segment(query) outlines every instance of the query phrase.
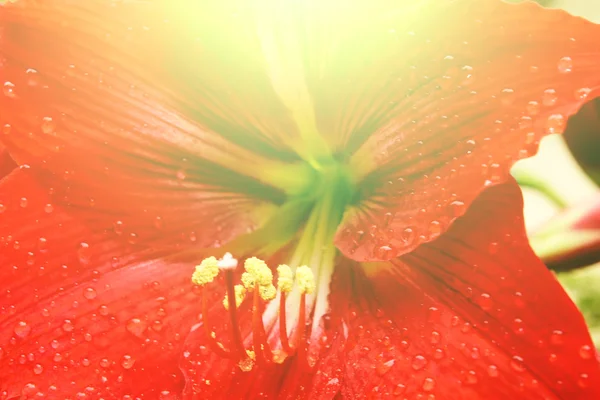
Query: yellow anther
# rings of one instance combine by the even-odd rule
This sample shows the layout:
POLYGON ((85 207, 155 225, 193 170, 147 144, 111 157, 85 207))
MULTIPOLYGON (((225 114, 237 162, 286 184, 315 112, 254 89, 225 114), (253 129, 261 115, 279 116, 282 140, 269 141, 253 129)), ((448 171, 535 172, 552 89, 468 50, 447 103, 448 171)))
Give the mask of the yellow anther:
POLYGON ((277 291, 274 285, 270 284, 272 285, 259 286, 259 294, 262 299, 266 301, 274 299, 276 296, 277 291))
POLYGON ((272 284, 273 278, 272 272, 264 261, 254 257, 246 259, 244 266, 246 271, 255 279, 255 283, 257 283, 261 286, 267 286, 272 284))
POLYGON ((314 292, 315 288, 315 283, 314 276, 312 270, 308 267, 304 265, 297 268, 296 271, 296 282, 302 294, 310 294, 314 292))
MULTIPOLYGON (((234 287, 236 308, 240 306, 240 305, 244 299, 246 294, 246 288, 242 285, 235 285, 234 287)), ((223 305, 226 310, 230 310, 229 309, 228 295, 226 293, 223 301, 223 305)))
POLYGON ((278 279, 277 283, 278 289, 282 292, 287 293, 291 291, 293 286, 293 274, 291 268, 284 264, 277 267, 278 279))
POLYGON ((248 291, 252 291, 254 289, 255 283, 255 279, 253 275, 247 272, 244 272, 241 277, 241 282, 242 280, 243 285, 248 291))
POLYGON ((196 266, 195 270, 192 276, 192 282, 197 285, 202 286, 208 283, 212 282, 219 272, 218 261, 215 257, 210 257, 203 260, 200 264, 196 266))

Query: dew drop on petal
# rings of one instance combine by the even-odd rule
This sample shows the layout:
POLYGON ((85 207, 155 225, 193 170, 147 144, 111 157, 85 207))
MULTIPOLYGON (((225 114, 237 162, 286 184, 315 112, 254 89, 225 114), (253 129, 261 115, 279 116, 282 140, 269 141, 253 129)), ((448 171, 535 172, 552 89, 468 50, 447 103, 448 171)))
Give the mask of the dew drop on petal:
POLYGON ((523 372, 525 371, 525 367, 523 359, 519 356, 513 356, 510 363, 511 368, 516 372, 523 372))
POLYGON ((376 372, 381 376, 387 374, 393 366, 396 360, 392 359, 384 362, 383 361, 376 366, 376 372))
POLYGON ((558 63, 558 68, 559 72, 564 74, 572 72, 573 64, 572 58, 567 56, 561 58, 558 63))
POLYGON ((439 348, 434 351, 433 356, 434 359, 439 360, 443 359, 445 357, 445 353, 443 349, 439 348))
POLYGON ((55 129, 55 124, 52 118, 53 117, 43 117, 42 120, 41 129, 44 134, 50 134, 54 133, 55 129))
POLYGON ((395 396, 398 396, 402 394, 406 391, 406 387, 405 385, 400 383, 401 384, 397 384, 394 388, 393 393, 395 396))
POLYGON ((489 365, 487 369, 487 372, 490 377, 496 377, 500 374, 496 365, 489 365))
POLYGON ((486 293, 482 293, 479 298, 478 302, 481 307, 483 310, 488 311, 492 309, 493 305, 493 303, 492 299, 490 295, 486 293))
POLYGON ((578 384, 581 388, 585 388, 589 386, 589 375, 585 373, 581 373, 579 377, 578 384))
POLYGON ((39 375, 43 372, 44 369, 42 365, 38 364, 36 364, 33 368, 33 370, 34 374, 39 375))
POLYGON ((44 206, 44 211, 49 214, 50 213, 52 213, 54 209, 54 206, 51 204, 49 203, 44 206))
POLYGON ((137 337, 141 337, 145 331, 147 327, 146 323, 141 320, 142 319, 137 318, 133 318, 127 322, 126 327, 127 331, 137 337))
POLYGON ((435 344, 439 343, 441 339, 441 336, 439 332, 435 331, 431 332, 430 343, 435 344))
POLYGON ((435 380, 432 378, 425 378, 422 385, 422 389, 427 392, 432 391, 435 387, 435 380))
POLYGON ((582 359, 588 360, 594 358, 594 356, 595 350, 589 345, 582 345, 579 351, 579 354, 582 359))
POLYGON ((465 383, 469 385, 473 385, 477 383, 478 381, 477 376, 475 371, 471 370, 467 372, 465 379, 465 383))
POLYGON ((559 330, 554 330, 556 331, 553 331, 550 337, 550 343, 556 346, 562 345, 564 341, 563 332, 559 330))
POLYGON ((531 116, 534 116, 538 114, 540 110, 540 104, 536 101, 529 101, 526 109, 527 113, 531 116))
POLYGON ((29 335, 31 331, 31 327, 27 322, 23 321, 19 321, 14 328, 14 331, 15 335, 21 338, 25 338, 29 335))
POLYGON ((86 299, 91 300, 95 299, 97 295, 97 293, 95 289, 91 287, 89 287, 84 290, 84 294, 83 294, 86 299))
POLYGON ((556 104, 558 100, 558 96, 555 89, 546 89, 543 94, 542 103, 545 106, 550 107, 556 105, 556 104))
POLYGON ((414 357, 412 363, 412 368, 415 370, 419 370, 423 369, 426 365, 427 364, 427 360, 424 356, 420 355, 418 355, 414 357))
POLYGON ((135 362, 135 360, 132 356, 128 355, 124 355, 122 360, 121 364, 124 369, 130 369, 134 366, 135 362))
POLYGON ((67 332, 71 332, 74 330, 74 326, 72 322, 73 321, 67 320, 64 321, 62 327, 63 331, 67 332))
POLYGON ((3 94, 7 97, 12 98, 16 97, 15 92, 14 93, 15 86, 12 82, 8 81, 5 81, 3 85, 3 94))
POLYGON ((548 134, 563 134, 565 127, 565 117, 561 114, 553 114, 548 117, 546 127, 548 134))
POLYGON ((28 68, 25 72, 27 79, 27 84, 32 87, 34 87, 38 85, 39 84, 39 80, 38 71, 32 68, 28 68))
POLYGON ((580 88, 575 91, 575 99, 578 100, 584 100, 588 97, 592 90, 590 88, 584 87, 585 88, 580 88))
POLYGON ((6 135, 10 134, 12 128, 10 124, 5 124, 2 128, 2 132, 5 136, 6 135))

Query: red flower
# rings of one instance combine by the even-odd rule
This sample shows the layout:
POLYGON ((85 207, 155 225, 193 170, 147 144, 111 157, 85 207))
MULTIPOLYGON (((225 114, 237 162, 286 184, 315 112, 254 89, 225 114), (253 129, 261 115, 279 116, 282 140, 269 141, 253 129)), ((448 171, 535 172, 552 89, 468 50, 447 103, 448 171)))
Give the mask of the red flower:
POLYGON ((557 133, 600 84, 599 26, 531 4, 511 5, 493 0, 346 1, 251 2, 137 1, 16 0, 0 6, 0 124, 6 153, 19 165, 0 181, 0 288, 0 398, 99 399, 307 398, 494 399, 599 399, 600 373, 594 350, 581 315, 530 248, 524 233, 520 192, 506 171, 515 160, 533 154, 542 135, 557 133), (245 276, 230 258, 220 270, 210 257, 227 252, 241 259, 256 256, 266 260, 271 270, 253 258, 245 276), (268 301, 275 295, 272 274, 280 280, 278 300, 268 301), (196 288, 190 282, 194 267, 206 259, 195 275, 196 288))

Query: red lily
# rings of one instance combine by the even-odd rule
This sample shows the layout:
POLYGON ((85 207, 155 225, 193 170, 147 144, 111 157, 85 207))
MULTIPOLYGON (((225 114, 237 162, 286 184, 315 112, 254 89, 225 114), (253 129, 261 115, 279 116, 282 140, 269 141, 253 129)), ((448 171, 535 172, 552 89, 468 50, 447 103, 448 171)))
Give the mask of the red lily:
POLYGON ((529 246, 523 229, 521 192, 507 174, 513 161, 533 154, 542 135, 561 132, 566 121, 600 87, 600 26, 528 3, 513 6, 496 0, 326 1, 221 1, 199 6, 197 1, 19 0, 0 6, 0 82, 5 82, 0 102, 1 141, 18 166, 0 181, 0 286, 0 398, 99 399, 307 398, 494 399, 600 399, 600 369, 581 315, 529 246), (262 257, 272 269, 252 258, 246 276, 231 258, 215 261, 227 251, 239 259, 262 257), (273 273, 279 279, 277 299, 271 281, 273 273))

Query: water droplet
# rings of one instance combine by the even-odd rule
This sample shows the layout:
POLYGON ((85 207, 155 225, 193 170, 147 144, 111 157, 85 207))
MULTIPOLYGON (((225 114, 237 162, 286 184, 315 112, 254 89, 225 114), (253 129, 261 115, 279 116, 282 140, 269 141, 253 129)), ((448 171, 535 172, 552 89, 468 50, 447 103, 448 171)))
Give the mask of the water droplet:
POLYGON ((393 394, 396 396, 398 396, 402 394, 406 391, 406 386, 403 384, 398 384, 394 387, 393 394))
POLYGON ((49 203, 44 206, 44 211, 49 214, 50 212, 51 214, 54 210, 54 206, 51 204, 49 203))
POLYGON ((525 369, 524 361, 521 357, 517 356, 513 356, 510 363, 511 368, 516 372, 524 372, 526 368, 525 369))
POLYGON ((412 363, 412 368, 415 370, 419 370, 423 369, 426 365, 427 364, 427 360, 424 356, 420 355, 418 355, 414 357, 412 363))
POLYGON ((10 124, 5 124, 2 129, 2 133, 5 135, 11 134, 10 133, 12 128, 10 124))
POLYGON ((585 88, 580 88, 575 91, 575 99, 578 100, 584 100, 588 97, 592 90, 590 88, 584 87, 585 88))
POLYGON ((563 134, 565 127, 565 117, 561 114, 553 114, 548 117, 546 128, 549 134, 563 134))
POLYGON ((556 331, 553 331, 550 337, 550 341, 552 345, 558 346, 562 345, 564 341, 563 332, 559 330, 554 330, 556 331))
POLYGON ((435 387, 435 380, 432 378, 425 378, 422 385, 422 389, 427 392, 432 391, 435 387))
POLYGON ((376 367, 376 372, 380 375, 385 375, 393 366, 396 360, 392 359, 385 362, 383 362, 379 363, 376 367))
POLYGON ((183 170, 178 170, 176 173, 176 178, 181 181, 185 180, 187 176, 185 171, 183 170))
POLYGON ((39 375, 43 372, 44 369, 42 365, 38 364, 36 364, 33 368, 33 370, 34 374, 39 375))
POLYGON ((434 359, 439 360, 443 359, 445 357, 445 353, 443 349, 439 348, 437 348, 434 352, 433 357, 434 359))
POLYGON ((73 321, 67 320, 64 321, 62 327, 63 331, 68 332, 66 333, 71 332, 74 330, 74 326, 72 322, 73 321))
POLYGON ((454 217, 459 217, 463 215, 466 209, 465 203, 461 201, 454 201, 449 204, 450 211, 450 215, 454 217))
POLYGON ((110 367, 111 364, 109 360, 105 358, 104 358, 99 361, 99 365, 104 368, 106 368, 110 367))
POLYGON ((534 116, 538 114, 540 110, 540 106, 538 102, 536 101, 529 101, 527 106, 526 109, 527 113, 531 116, 534 116))
POLYGON ((105 305, 101 305, 98 309, 98 313, 103 316, 107 316, 109 314, 109 310, 107 306, 105 305))
POLYGON ((479 298, 479 304, 484 311, 488 311, 492 309, 493 305, 493 303, 492 299, 490 295, 486 293, 482 293, 479 298))
POLYGON ((432 344, 436 344, 440 342, 441 338, 441 336, 439 332, 435 331, 434 330, 431 334, 430 341, 432 344))
POLYGON ((164 223, 162 219, 162 217, 158 216, 154 218, 154 225, 156 229, 162 229, 164 225, 164 223))
POLYGON ((25 208, 28 206, 28 199, 25 197, 23 197, 21 198, 19 203, 20 207, 25 208))
POLYGON ((522 335, 524 332, 524 327, 523 322, 521 319, 517 318, 513 321, 512 328, 513 326, 513 332, 518 335, 522 335))
POLYGON ((550 107, 556 105, 556 104, 558 100, 558 95, 556 94, 556 90, 552 89, 546 89, 543 94, 542 103, 545 106, 550 107))
POLYGON ((119 220, 114 222, 113 227, 115 234, 120 235, 122 235, 123 231, 123 222, 119 220))
POLYGON ((55 124, 52 118, 53 117, 43 117, 42 122, 41 129, 44 134, 50 134, 54 133, 55 129, 55 124))
POLYGON ((26 323, 28 322, 23 321, 19 321, 14 328, 14 331, 15 335, 21 338, 25 338, 26 337, 30 334, 31 330, 31 326, 26 323))
POLYGON ((487 369, 487 372, 490 377, 496 377, 500 374, 496 365, 489 365, 487 369))
POLYGON ((441 233, 442 231, 442 227, 440 222, 436 220, 430 222, 429 227, 429 231, 431 239, 432 238, 438 237, 441 233))
POLYGON ((137 337, 142 337, 142 336, 145 331, 147 327, 146 323, 143 321, 137 318, 132 318, 134 319, 129 320, 127 324, 126 325, 126 329, 132 334, 137 337))
POLYGON ((475 371, 471 370, 467 372, 465 379, 465 383, 469 385, 473 385, 477 383, 478 381, 477 376, 475 371))
POLYGON ((27 79, 27 83, 28 85, 33 87, 38 85, 39 84, 39 80, 38 71, 32 68, 28 68, 25 72, 27 79))
POLYGON ((79 261, 83 264, 85 264, 89 263, 90 259, 90 248, 88 243, 83 242, 79 244, 79 247, 77 253, 79 261))
POLYGON ((91 300, 95 299, 97 295, 97 293, 95 289, 91 287, 89 287, 84 290, 84 294, 83 294, 86 299, 91 300))
POLYGON ((135 360, 132 356, 128 355, 124 355, 122 360, 121 364, 124 369, 130 369, 134 366, 135 362, 135 360))
POLYGON ((583 345, 579 350, 579 354, 582 359, 588 360, 594 358, 595 352, 595 351, 592 346, 587 345, 583 345))
POLYGON ((6 81, 3 85, 3 91, 4 95, 10 98, 12 98, 16 97, 15 92, 14 93, 15 86, 12 82, 6 81))
POLYGON ((389 259, 393 250, 389 245, 385 245, 380 247, 376 250, 376 257, 385 260, 389 259))
POLYGON ((578 386, 582 388, 585 388, 589 386, 589 375, 585 373, 583 373, 579 375, 578 386))
POLYGON ((570 57, 566 56, 561 58, 558 63, 558 70, 559 72, 564 74, 572 72, 573 64, 572 60, 570 57))
POLYGON ((409 227, 408 227, 403 230, 403 231, 401 235, 401 238, 403 242, 407 244, 411 244, 414 240, 416 236, 416 235, 413 229, 409 227))

